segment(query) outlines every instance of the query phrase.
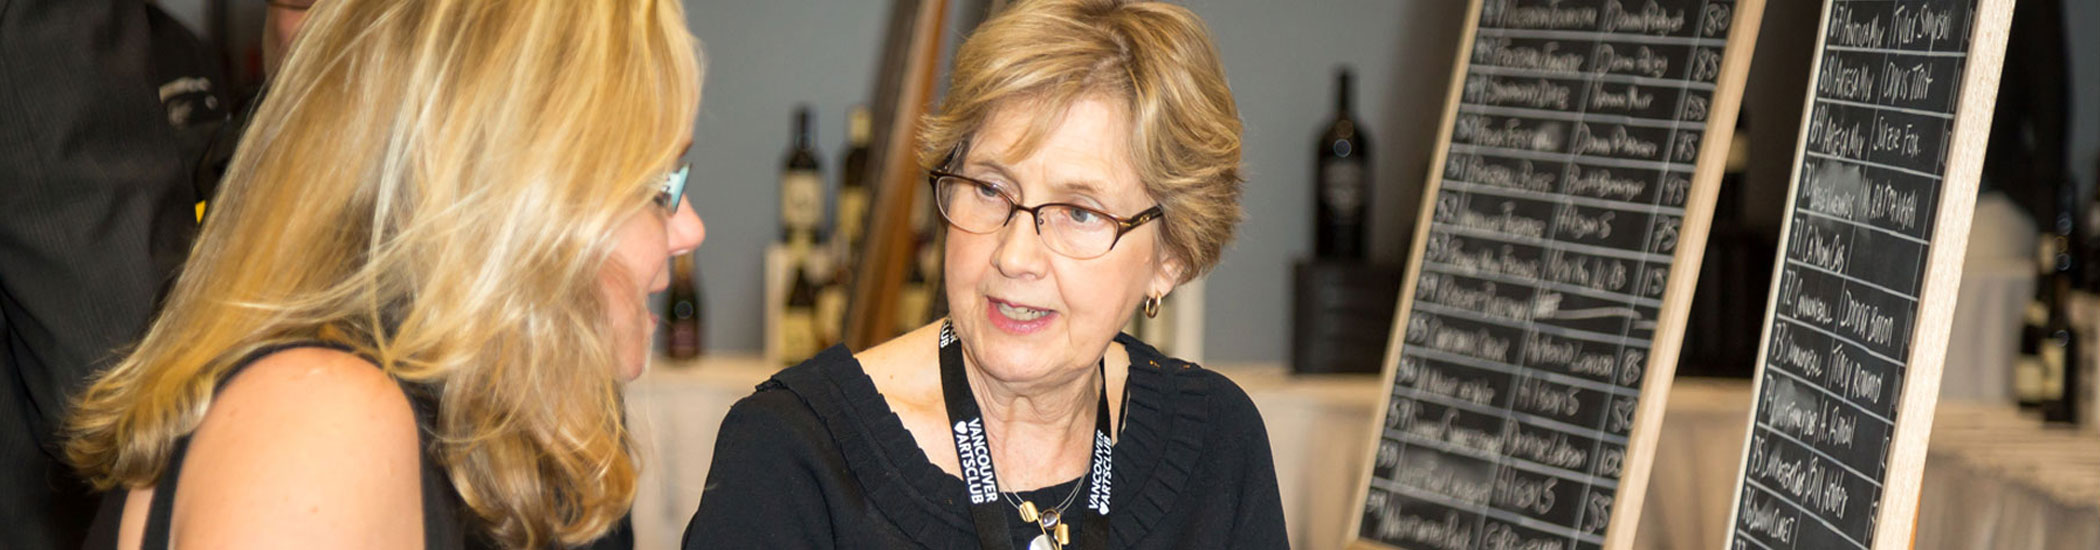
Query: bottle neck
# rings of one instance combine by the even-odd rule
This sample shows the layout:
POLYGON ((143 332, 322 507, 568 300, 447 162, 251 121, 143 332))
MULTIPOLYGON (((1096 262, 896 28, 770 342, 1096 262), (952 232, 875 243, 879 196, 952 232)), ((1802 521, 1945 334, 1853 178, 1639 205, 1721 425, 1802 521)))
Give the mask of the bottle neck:
POLYGON ((867 110, 863 108, 857 108, 849 114, 848 129, 848 143, 854 147, 864 147, 869 144, 871 136, 871 123, 870 116, 867 110))
POLYGON ((1344 71, 1337 76, 1335 92, 1337 114, 1345 116, 1353 112, 1353 99, 1352 94, 1353 76, 1349 71, 1344 71))
POLYGON ((798 110, 795 116, 794 129, 792 143, 795 149, 808 149, 812 143, 810 127, 810 113, 806 110, 798 110))

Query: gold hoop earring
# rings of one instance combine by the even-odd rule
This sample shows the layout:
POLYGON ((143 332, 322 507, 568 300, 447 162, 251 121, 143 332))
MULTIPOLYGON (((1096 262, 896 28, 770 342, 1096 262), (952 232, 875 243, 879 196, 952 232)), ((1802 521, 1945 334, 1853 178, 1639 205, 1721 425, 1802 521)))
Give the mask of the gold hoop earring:
POLYGON ((1148 297, 1143 301, 1142 308, 1144 315, 1148 318, 1156 318, 1159 312, 1161 297, 1148 297))

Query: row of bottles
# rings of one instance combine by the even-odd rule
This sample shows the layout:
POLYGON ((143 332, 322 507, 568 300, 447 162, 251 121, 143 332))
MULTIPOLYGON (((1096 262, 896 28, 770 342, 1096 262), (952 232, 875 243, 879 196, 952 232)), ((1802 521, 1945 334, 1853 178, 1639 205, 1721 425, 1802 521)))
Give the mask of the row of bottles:
POLYGON ((860 258, 871 198, 867 183, 868 148, 871 136, 869 114, 858 106, 848 115, 848 148, 841 159, 840 182, 836 195, 826 192, 819 152, 814 148, 812 111, 805 105, 795 112, 793 138, 783 163, 780 182, 781 264, 785 287, 777 319, 767 335, 778 360, 793 364, 814 355, 825 347, 842 340, 849 293, 860 258), (826 210, 832 209, 831 198, 836 197, 835 223, 827 224, 826 210))
POLYGON ((2056 186, 2050 214, 2037 241, 2035 295, 2026 308, 2020 342, 2020 357, 2015 361, 2014 387, 2019 406, 2039 411, 2045 421, 2056 423, 2077 423, 2086 404, 2079 393, 2088 374, 2083 367, 2097 360, 2078 323, 2089 321, 2073 318, 2073 308, 2092 306, 2092 294, 2100 290, 2100 271, 2086 264, 2100 255, 2100 240, 2081 232, 2095 220, 2089 216, 2100 215, 2100 195, 2081 213, 2077 206, 2077 188, 2068 181, 2056 186))

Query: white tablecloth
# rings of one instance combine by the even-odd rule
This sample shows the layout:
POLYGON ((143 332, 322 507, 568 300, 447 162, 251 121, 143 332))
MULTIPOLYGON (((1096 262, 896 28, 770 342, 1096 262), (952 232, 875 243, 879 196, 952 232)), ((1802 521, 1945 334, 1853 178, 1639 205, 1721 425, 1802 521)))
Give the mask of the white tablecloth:
MULTIPOLYGON (((2047 430, 2004 409, 1950 404, 1942 406, 1927 467, 1917 548, 2100 549, 2100 438, 2047 430)), ((1298 549, 1340 548, 1349 515, 1355 513, 1354 488, 1371 444, 1367 438, 1380 393, 1376 377, 1343 375, 1292 377, 1277 365, 1215 365, 1244 388, 1262 412, 1270 435, 1291 542, 1298 549)), ((644 452, 644 472, 634 514, 639 550, 674 549, 703 489, 717 429, 729 406, 777 369, 750 358, 711 358, 691 365, 661 365, 629 388, 630 417, 644 452)), ((1667 409, 1634 547, 1645 549, 1720 548, 1741 454, 1749 404, 1748 381, 1679 379, 1667 409)))

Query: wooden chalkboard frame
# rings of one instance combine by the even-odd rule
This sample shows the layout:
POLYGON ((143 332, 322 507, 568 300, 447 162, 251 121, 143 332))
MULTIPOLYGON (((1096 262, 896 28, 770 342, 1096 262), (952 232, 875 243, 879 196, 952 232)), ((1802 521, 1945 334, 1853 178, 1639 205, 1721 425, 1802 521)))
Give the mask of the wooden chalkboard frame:
MULTIPOLYGON (((1675 250, 1646 365, 1611 518, 1606 527, 1603 547, 1610 550, 1631 549, 1654 453, 1713 212, 1763 12, 1764 0, 1735 0, 1727 47, 1714 86, 1711 115, 1703 134, 1684 211, 1679 245, 1675 250)), ((1355 487, 1351 516, 1344 537, 1350 550, 1389 550, 1395 547, 1359 536, 1378 448, 1386 428, 1383 419, 1391 405, 1394 383, 1437 202, 1476 41, 1484 0, 1470 0, 1437 137, 1437 143, 1426 181, 1408 263, 1383 366, 1379 419, 1371 424, 1368 438, 1372 441, 1355 487)))
MULTIPOLYGON (((1994 107, 2014 0, 1975 0, 1975 10, 1970 19, 1967 61, 1957 88, 1958 100, 1946 144, 1947 150, 1917 310, 1911 333, 1911 348, 1903 367, 1902 387, 1890 439, 1885 477, 1870 547, 1879 550, 1911 548, 1928 443, 1972 215, 1994 107)), ((1724 535, 1723 548, 1746 547, 1736 538, 1759 408, 1754 401, 1766 384, 1772 329, 1783 290, 1775 283, 1769 296, 1761 333, 1751 408, 1724 535)), ((1796 144, 1786 211, 1773 278, 1777 282, 1786 268, 1787 244, 1794 229, 1792 221, 1801 186, 1800 160, 1807 146, 1817 96, 1816 83, 1822 70, 1834 2, 1825 0, 1804 104, 1802 128, 1796 144)))

